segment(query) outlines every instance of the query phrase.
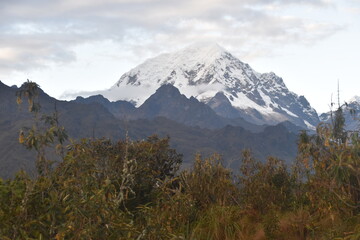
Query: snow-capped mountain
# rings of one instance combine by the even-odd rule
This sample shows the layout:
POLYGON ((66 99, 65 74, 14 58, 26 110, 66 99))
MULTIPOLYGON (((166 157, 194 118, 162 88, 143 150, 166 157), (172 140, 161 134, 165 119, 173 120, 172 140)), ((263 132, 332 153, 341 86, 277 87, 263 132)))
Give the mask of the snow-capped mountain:
MULTIPOLYGON (((352 98, 344 104, 342 106, 343 113, 345 120, 345 128, 346 130, 355 131, 359 131, 360 127, 360 96, 355 96, 352 98)), ((337 109, 338 108, 334 108, 332 112, 330 111, 326 113, 324 113, 320 115, 320 119, 322 122, 331 123, 332 121, 332 117, 337 109)))
POLYGON ((349 101, 349 103, 356 103, 360 104, 360 96, 356 96, 352 97, 349 101))
POLYGON ((163 54, 148 60, 121 76, 120 80, 104 95, 113 100, 124 100, 131 101, 138 107, 163 84, 171 84, 178 88, 180 92, 188 97, 192 96, 201 101, 208 104, 220 115, 227 117, 240 117, 257 124, 274 124, 285 121, 289 121, 299 126, 313 128, 319 123, 318 115, 305 98, 289 91, 281 78, 272 73, 259 74, 247 64, 241 61, 217 44, 196 44, 174 53, 163 54))

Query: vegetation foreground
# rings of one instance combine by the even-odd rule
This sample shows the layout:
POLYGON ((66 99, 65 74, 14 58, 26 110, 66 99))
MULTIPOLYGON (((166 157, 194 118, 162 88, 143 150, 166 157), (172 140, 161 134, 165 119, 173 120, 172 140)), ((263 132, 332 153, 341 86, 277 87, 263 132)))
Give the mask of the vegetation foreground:
POLYGON ((126 140, 115 142, 105 139, 84 139, 80 141, 67 142, 66 132, 57 122, 57 114, 39 117, 39 107, 36 101, 37 84, 27 81, 18 94, 18 102, 27 97, 30 112, 34 113, 34 126, 20 131, 19 141, 28 148, 37 151, 36 163, 39 174, 32 178, 25 172, 19 172, 12 180, 0 180, 0 239, 189 239, 193 240, 210 239, 228 240, 237 239, 360 239, 360 140, 357 134, 348 135, 344 132, 341 108, 336 111, 333 124, 323 124, 318 126, 316 135, 310 136, 305 132, 300 133, 298 144, 298 156, 293 166, 288 167, 279 159, 270 156, 265 162, 254 159, 248 150, 243 151, 240 169, 235 173, 224 167, 220 156, 216 155, 209 158, 195 157, 193 168, 179 171, 182 155, 169 147, 169 138, 160 139, 154 135, 143 141, 126 140), (56 151, 62 160, 53 165, 54 155, 56 151))

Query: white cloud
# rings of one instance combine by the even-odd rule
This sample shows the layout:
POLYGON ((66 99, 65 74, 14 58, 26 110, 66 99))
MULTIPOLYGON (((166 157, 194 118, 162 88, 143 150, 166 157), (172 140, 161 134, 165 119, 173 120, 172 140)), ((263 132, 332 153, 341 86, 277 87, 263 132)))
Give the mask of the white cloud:
POLYGON ((321 0, 241 0, 210 0, 186 0, 180 1, 176 0, 79 0, 75 1, 71 0, 20 0, 16 1, 0 1, 0 49, 6 49, 7 53, 1 53, 2 69, 22 71, 28 69, 45 67, 53 63, 64 63, 77 60, 73 50, 76 46, 87 43, 113 40, 132 49, 135 55, 140 55, 145 51, 155 53, 166 50, 172 50, 196 41, 214 41, 225 45, 230 49, 241 49, 237 52, 246 55, 254 54, 249 52, 262 52, 268 54, 285 44, 310 44, 329 36, 339 31, 340 27, 329 23, 320 23, 314 19, 305 19, 297 17, 283 17, 269 11, 269 6, 284 9, 288 6, 296 5, 317 7, 320 11, 330 5, 329 1, 321 0), (269 45, 274 46, 269 51, 269 45))

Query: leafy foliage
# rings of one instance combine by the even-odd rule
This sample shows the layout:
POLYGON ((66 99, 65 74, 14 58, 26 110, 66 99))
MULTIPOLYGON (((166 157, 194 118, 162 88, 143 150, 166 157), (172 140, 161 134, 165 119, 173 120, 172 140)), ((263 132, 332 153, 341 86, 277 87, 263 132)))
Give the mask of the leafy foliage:
POLYGON ((63 149, 62 145, 68 138, 65 128, 59 125, 58 116, 55 104, 55 113, 51 115, 42 115, 39 120, 39 115, 41 107, 38 101, 39 91, 40 91, 39 86, 34 82, 27 80, 27 82, 23 83, 16 95, 18 105, 22 104, 22 98, 24 97, 28 99, 28 109, 30 113, 33 113, 34 123, 32 127, 25 127, 19 131, 19 143, 23 144, 28 149, 35 149, 37 153, 37 158, 36 165, 39 174, 47 174, 51 170, 52 160, 46 158, 46 149, 57 141, 58 143, 56 148, 63 156, 63 149))

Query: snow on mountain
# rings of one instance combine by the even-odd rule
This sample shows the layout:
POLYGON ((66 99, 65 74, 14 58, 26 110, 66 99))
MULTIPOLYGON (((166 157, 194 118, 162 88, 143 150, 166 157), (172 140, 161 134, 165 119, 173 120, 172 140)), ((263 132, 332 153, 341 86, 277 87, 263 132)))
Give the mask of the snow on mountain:
POLYGON ((349 103, 354 103, 355 102, 360 104, 360 96, 356 96, 352 97, 349 101, 349 103))
MULTIPOLYGON (((351 131, 359 131, 360 127, 360 120, 359 122, 360 116, 360 96, 355 96, 350 99, 344 104, 341 106, 345 120, 345 129, 351 131)), ((331 123, 333 120, 334 114, 338 107, 334 107, 331 111, 324 113, 321 114, 319 118, 322 122, 331 123)))
POLYGON ((192 96, 203 102, 216 105, 220 116, 224 111, 219 111, 219 104, 216 104, 218 93, 222 93, 229 101, 232 107, 238 112, 238 116, 257 124, 275 124, 284 121, 290 121, 299 126, 314 128, 319 120, 317 114, 304 97, 289 91, 281 78, 272 73, 261 74, 255 71, 247 64, 242 62, 217 44, 195 44, 177 52, 164 54, 148 60, 121 76, 120 80, 104 95, 113 100, 124 100, 131 101, 138 107, 163 84, 171 84, 178 88, 180 92, 188 97, 192 96))

